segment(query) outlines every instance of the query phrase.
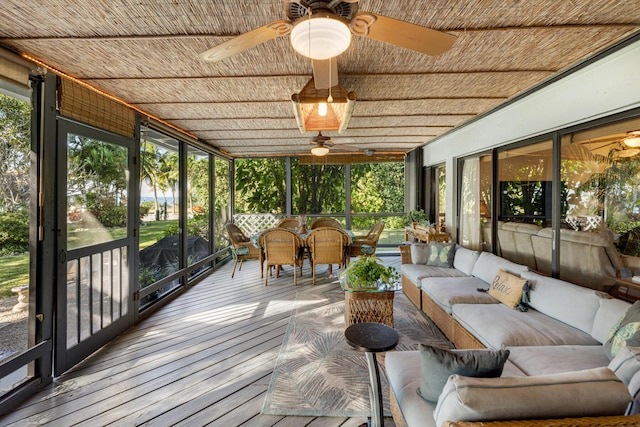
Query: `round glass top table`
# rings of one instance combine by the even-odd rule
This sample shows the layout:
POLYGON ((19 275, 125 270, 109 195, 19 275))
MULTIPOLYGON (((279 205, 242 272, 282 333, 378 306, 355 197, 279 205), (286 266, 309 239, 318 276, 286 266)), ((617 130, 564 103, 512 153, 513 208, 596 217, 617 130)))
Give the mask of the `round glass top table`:
POLYGON ((392 328, 384 324, 371 322, 366 322, 362 323, 356 323, 348 327, 345 331, 345 337, 347 342, 352 348, 365 353, 369 373, 370 385, 369 390, 372 416, 369 420, 369 426, 376 427, 380 427, 384 426, 384 413, 382 403, 382 393, 380 385, 380 379, 379 368, 376 360, 375 353, 385 352, 395 348, 399 339, 398 333, 392 328))

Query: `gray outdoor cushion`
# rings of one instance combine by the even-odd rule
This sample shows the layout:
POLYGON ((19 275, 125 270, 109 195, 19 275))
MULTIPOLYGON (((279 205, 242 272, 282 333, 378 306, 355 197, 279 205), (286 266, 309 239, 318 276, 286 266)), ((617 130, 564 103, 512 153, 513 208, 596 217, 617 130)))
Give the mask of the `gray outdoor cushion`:
POLYGON ((601 344, 588 334, 543 314, 533 309, 523 312, 509 308, 502 304, 457 304, 453 306, 452 313, 454 317, 459 323, 488 348, 501 348, 515 346, 573 345, 598 345, 601 344))
POLYGON ((593 326, 591 333, 592 337, 602 343, 606 341, 611 330, 626 312, 631 305, 629 302, 611 298, 599 298, 599 308, 595 316, 593 326))
POLYGON ((421 280, 421 289, 445 311, 451 315, 453 304, 497 304, 499 301, 487 293, 478 291, 478 288, 486 289, 488 285, 478 278, 465 276, 456 278, 448 277, 426 277, 421 280))
POLYGON ((440 267, 412 264, 401 264, 401 272, 419 288, 421 285, 421 279, 428 277, 465 277, 464 273, 452 268, 440 267))
POLYGON ((557 373, 601 367, 606 367, 609 362, 600 345, 555 345, 551 346, 530 346, 508 347, 511 353, 508 359, 529 376, 553 374, 557 373))

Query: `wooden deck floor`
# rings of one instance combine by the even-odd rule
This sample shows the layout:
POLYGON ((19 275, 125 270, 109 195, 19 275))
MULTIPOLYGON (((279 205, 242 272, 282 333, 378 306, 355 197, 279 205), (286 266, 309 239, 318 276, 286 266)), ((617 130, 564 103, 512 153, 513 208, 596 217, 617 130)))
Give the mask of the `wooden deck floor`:
MULTIPOLYGON (((281 347, 297 292, 315 292, 339 286, 335 277, 329 280, 326 266, 318 266, 318 283, 313 287, 310 272, 306 262, 304 274, 294 289, 291 267, 266 287, 259 277, 258 261, 248 261, 234 279, 230 278, 232 263, 226 265, 151 316, 130 329, 86 360, 54 381, 53 385, 34 396, 0 420, 2 426, 48 425, 63 426, 145 425, 164 426, 174 425, 195 426, 203 425, 222 426, 357 426, 367 421, 363 418, 307 417, 260 415, 261 409, 272 371, 281 347)), ((385 263, 399 267, 399 256, 384 256, 385 263)), ((386 426, 394 426, 391 418, 385 420, 386 426)))

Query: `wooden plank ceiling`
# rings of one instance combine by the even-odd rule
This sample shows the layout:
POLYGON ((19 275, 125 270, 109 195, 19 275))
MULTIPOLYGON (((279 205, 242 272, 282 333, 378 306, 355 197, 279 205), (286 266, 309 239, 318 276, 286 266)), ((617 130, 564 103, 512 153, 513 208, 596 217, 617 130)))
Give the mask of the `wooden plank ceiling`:
MULTIPOLYGON (((212 0, 160 0, 146 1, 108 0, 3 0, 0 16, 0 44, 101 89, 235 157, 308 154, 315 132, 300 133, 296 123, 290 95, 299 92, 312 76, 311 61, 292 50, 288 37, 280 37, 216 63, 202 62, 198 54, 233 37, 286 17, 283 0, 226 1, 212 0)), ((341 138, 358 151, 373 150, 378 154, 409 152, 578 62, 640 30, 640 8, 634 0, 541 0, 515 1, 493 0, 360 0, 357 10, 371 12, 449 33, 458 37, 451 50, 436 58, 363 37, 354 36, 350 47, 337 60, 340 85, 358 95, 351 120, 345 132, 322 132, 336 139, 331 153, 340 153, 341 138)))

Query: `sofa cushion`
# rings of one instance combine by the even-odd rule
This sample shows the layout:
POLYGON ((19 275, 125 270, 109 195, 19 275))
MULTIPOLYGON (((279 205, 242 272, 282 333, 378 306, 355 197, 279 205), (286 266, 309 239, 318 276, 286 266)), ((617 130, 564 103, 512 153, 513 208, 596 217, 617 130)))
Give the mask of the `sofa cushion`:
POLYGON ((492 282, 498 272, 498 269, 502 269, 510 273, 520 276, 524 271, 528 271, 528 267, 514 263, 491 253, 487 252, 482 252, 475 263, 471 274, 481 279, 488 284, 492 282))
POLYGON ((604 343, 607 339, 610 332, 613 327, 626 312, 631 305, 629 302, 611 298, 599 298, 599 308, 595 316, 591 333, 592 337, 601 343, 604 343))
POLYGON ((501 304, 455 304, 452 309, 453 316, 459 323, 488 348, 501 348, 515 346, 573 345, 598 345, 599 343, 588 334, 532 309, 525 312, 511 309, 501 304))
POLYGON ((554 345, 550 346, 531 346, 509 347, 510 353, 509 360, 514 364, 528 376, 543 375, 602 367, 607 367, 610 362, 599 345, 554 345))
POLYGON ((421 375, 420 385, 417 392, 423 399, 436 403, 449 377, 454 374, 475 377, 495 378, 501 376, 504 365, 509 355, 509 350, 491 350, 485 349, 463 350, 451 350, 419 344, 419 349, 421 356, 421 375))
POLYGON ((430 266, 452 268, 453 263, 455 248, 455 243, 431 242, 428 244, 429 248, 429 254, 428 259, 426 264, 430 266))
POLYGON ((623 317, 613 327, 604 345, 605 354, 612 360, 625 346, 640 346, 640 301, 636 301, 627 311, 623 317))
MULTIPOLYGON (((408 427, 436 427, 435 420, 433 414, 436 405, 421 398, 417 393, 420 381, 420 375, 415 374, 421 371, 421 358, 419 350, 411 351, 393 351, 385 354, 385 372, 392 392, 396 400, 408 427)), ((503 370, 503 376, 515 377, 524 375, 518 368, 507 360, 503 370)))
POLYGON ((623 415, 631 399, 626 386, 607 368, 595 368, 595 369, 540 376, 511 378, 476 378, 453 375, 448 381, 437 404, 435 412, 436 424, 441 426, 446 421, 472 421, 536 419, 616 415, 623 415))
POLYGON ((411 261, 414 264, 426 265, 428 260, 429 254, 429 246, 425 243, 413 243, 410 245, 411 261))
POLYGON ((435 420, 433 414, 435 407, 435 403, 429 402, 420 397, 417 393, 420 381, 421 359, 419 351, 396 351, 385 353, 385 372, 392 392, 401 410, 404 419, 408 427, 417 426, 432 427, 436 427, 435 420))
POLYGON ((447 277, 426 277, 421 280, 421 289, 446 312, 451 314, 453 304, 497 304, 499 301, 487 293, 478 291, 479 288, 486 289, 486 283, 475 277, 470 277, 464 276, 455 278, 447 277))
POLYGON ((453 263, 453 267, 466 275, 470 275, 477 260, 480 254, 478 251, 474 251, 463 247, 458 245, 455 250, 453 263))
POLYGON ((522 278, 528 280, 530 287, 528 305, 538 311, 585 332, 590 333, 593 327, 594 318, 600 306, 599 299, 593 290, 579 286, 557 279, 540 275, 533 272, 523 272, 522 278))
POLYGON ((428 277, 465 277, 465 274, 453 268, 436 267, 414 264, 401 264, 401 273, 404 275, 420 289, 422 279, 428 277))
POLYGON ((608 364, 608 368, 612 370, 627 386, 635 374, 640 371, 640 347, 631 347, 627 346, 620 350, 614 359, 608 364))
POLYGON ((507 272, 500 268, 490 285, 488 292, 490 295, 497 299, 508 307, 515 308, 519 305, 523 294, 523 288, 526 283, 526 280, 507 272))

